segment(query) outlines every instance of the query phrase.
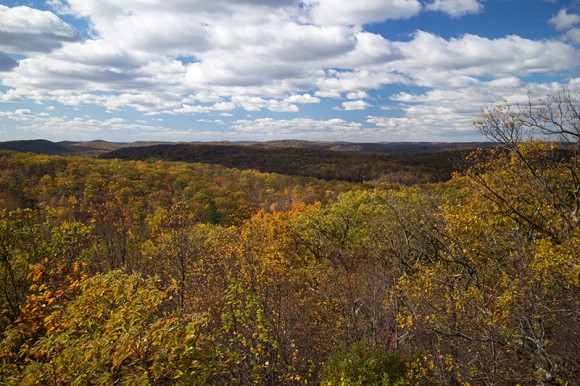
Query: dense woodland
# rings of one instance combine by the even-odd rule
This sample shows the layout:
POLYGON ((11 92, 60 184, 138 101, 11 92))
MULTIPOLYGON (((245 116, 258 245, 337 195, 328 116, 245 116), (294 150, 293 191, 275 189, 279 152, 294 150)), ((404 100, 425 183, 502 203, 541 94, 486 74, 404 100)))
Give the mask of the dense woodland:
POLYGON ((158 160, 206 163, 244 170, 257 170, 262 172, 355 182, 379 183, 384 182, 411 185, 420 183, 441 182, 449 179, 454 171, 461 171, 465 166, 464 159, 466 154, 476 148, 489 148, 493 146, 493 142, 477 143, 383 143, 371 144, 311 142, 294 140, 261 142, 165 143, 136 142, 128 144, 102 141, 80 142, 52 142, 45 140, 17 141, 0 142, 0 150, 11 150, 41 154, 72 155, 99 157, 107 159, 158 160))
POLYGON ((401 183, 359 184, 227 168, 219 165, 154 160, 149 154, 143 162, 0 151, 0 382, 8 384, 236 384, 287 385, 302 384, 359 385, 448 384, 550 384, 571 385, 580 383, 580 266, 580 176, 578 99, 566 92, 526 106, 497 105, 487 108, 478 124, 482 132, 500 145, 496 150, 474 151, 464 159, 467 167, 446 182, 406 185, 401 183), (531 132, 543 140, 527 139, 531 132))
POLYGON ((256 147, 233 145, 179 144, 162 144, 143 147, 129 147, 102 154, 103 158, 114 158, 136 160, 159 159, 171 161, 200 162, 223 165, 240 169, 250 169, 266 172, 313 177, 329 180, 340 180, 361 183, 371 181, 403 182, 409 184, 443 181, 449 179, 455 167, 459 167, 461 154, 465 151, 446 151, 418 154, 390 155, 332 151, 300 148, 256 147))

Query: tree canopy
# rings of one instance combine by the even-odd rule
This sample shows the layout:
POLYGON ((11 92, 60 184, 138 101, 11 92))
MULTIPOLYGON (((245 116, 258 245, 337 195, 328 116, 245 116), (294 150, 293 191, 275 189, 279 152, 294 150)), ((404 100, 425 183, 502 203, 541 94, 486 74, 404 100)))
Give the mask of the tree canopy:
POLYGON ((580 305, 580 267, 578 99, 566 91, 544 101, 530 100, 528 105, 500 105, 487 107, 478 126, 501 145, 494 151, 475 151, 466 158, 467 168, 445 183, 361 185, 225 168, 221 166, 163 161, 124 161, 0 152, 0 379, 7 384, 250 384, 273 385, 324 384, 352 385, 455 384, 576 384, 580 382, 578 309, 580 305))

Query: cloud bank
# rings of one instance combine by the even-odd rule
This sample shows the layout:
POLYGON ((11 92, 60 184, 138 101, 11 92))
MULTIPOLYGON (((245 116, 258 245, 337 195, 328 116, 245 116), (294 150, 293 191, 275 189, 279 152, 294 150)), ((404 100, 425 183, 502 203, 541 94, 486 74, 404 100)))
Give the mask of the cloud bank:
MULTIPOLYGON (((474 134, 472 122, 483 104, 525 94, 530 90, 545 92, 556 90, 564 83, 578 91, 577 73, 580 54, 576 44, 580 39, 576 26, 580 19, 576 13, 563 9, 545 21, 568 37, 558 40, 532 40, 516 35, 493 38, 469 34, 448 38, 421 29, 401 39, 373 32, 372 25, 407 20, 429 12, 456 18, 485 12, 485 3, 475 0, 363 0, 352 2, 333 0, 276 0, 213 1, 51 0, 52 12, 23 6, 0 7, 0 103, 26 101, 76 108, 98 107, 114 115, 134 111, 145 117, 164 116, 194 116, 202 122, 215 121, 215 116, 226 117, 233 137, 303 137, 312 139, 397 140, 425 138, 462 139, 474 134), (536 76, 561 76, 562 82, 538 82, 525 79, 536 76), (75 28, 64 19, 86 22, 86 39, 75 28), (314 117, 277 118, 275 114, 301 114, 306 111, 314 117), (390 87, 407 87, 415 93, 384 92, 390 87), (243 118, 243 114, 274 114, 268 118, 243 118), (332 114, 360 114, 355 117, 327 118, 332 114), (317 109, 324 109, 325 113, 315 117, 317 109)), ((49 115, 64 127, 74 127, 74 119, 58 118, 52 110, 49 115)), ((104 127, 119 127, 119 123, 104 119, 96 119, 104 127)), ((5 122, 17 120, 15 114, 1 116, 5 122)))

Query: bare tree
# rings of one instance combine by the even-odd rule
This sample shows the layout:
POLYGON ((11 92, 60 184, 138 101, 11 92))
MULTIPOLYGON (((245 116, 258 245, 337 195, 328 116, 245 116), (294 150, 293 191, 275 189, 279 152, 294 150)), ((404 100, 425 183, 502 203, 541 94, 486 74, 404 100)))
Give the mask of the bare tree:
POLYGON ((483 108, 482 119, 476 122, 479 129, 487 138, 498 143, 509 150, 514 146, 528 139, 539 138, 571 144, 578 146, 580 138, 580 96, 571 92, 564 87, 561 91, 544 99, 534 99, 532 94, 528 94, 528 102, 524 104, 512 104, 506 101, 502 104, 490 105, 483 108))

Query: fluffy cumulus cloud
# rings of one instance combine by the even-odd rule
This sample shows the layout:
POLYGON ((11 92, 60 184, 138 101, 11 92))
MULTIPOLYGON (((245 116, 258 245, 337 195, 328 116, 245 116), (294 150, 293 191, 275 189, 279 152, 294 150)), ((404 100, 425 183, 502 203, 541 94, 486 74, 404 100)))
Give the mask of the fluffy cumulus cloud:
POLYGON ((354 101, 342 102, 342 109, 349 111, 358 110, 365 110, 371 107, 371 104, 365 101, 361 100, 358 100, 354 101))
POLYGON ((361 99, 368 98, 370 97, 367 92, 363 91, 355 91, 357 92, 352 92, 348 93, 346 97, 349 99, 361 99))
POLYGON ((0 111, 0 119, 12 121, 21 132, 23 137, 37 138, 41 135, 47 138, 55 137, 56 138, 63 137, 75 140, 88 140, 122 133, 131 140, 137 140, 154 138, 167 140, 173 137, 179 138, 187 135, 193 138, 197 134, 193 131, 176 131, 170 128, 159 125, 152 125, 144 122, 140 123, 128 122, 122 118, 97 119, 88 117, 78 117, 54 116, 46 112, 35 113, 28 109, 17 109, 13 111, 0 111))
POLYGON ((76 30, 51 12, 39 10, 25 6, 21 6, 10 8, 0 4, 0 50, 7 53, 28 54, 36 52, 47 52, 59 47, 65 42, 79 41, 79 36, 76 30))
POLYGON ((331 0, 306 0, 305 4, 310 8, 312 20, 317 24, 324 25, 361 25, 388 20, 406 19, 416 15, 421 11, 421 3, 417 0, 359 0, 355 1, 331 0))
POLYGON ((580 28, 573 28, 566 32, 564 36, 566 40, 569 40, 577 44, 580 44, 580 28))
MULTIPOLYGON (((482 81, 475 78, 465 77, 455 85, 455 89, 436 89, 420 94, 399 93, 392 96, 392 100, 400 103, 405 116, 392 118, 381 116, 371 115, 367 116, 367 123, 375 126, 380 129, 383 136, 389 140, 408 140, 421 141, 427 138, 433 138, 433 132, 438 133, 437 139, 442 141, 473 140, 473 118, 479 116, 482 107, 489 105, 494 102, 508 101, 512 103, 527 103, 529 92, 534 96, 553 95, 561 90, 562 85, 555 83, 536 83, 526 84, 515 76, 509 76, 488 81, 482 81)), ((580 79, 574 78, 565 85, 571 91, 576 93, 580 92, 580 79)))
MULTIPOLYGON (((432 32, 419 30, 403 35, 380 33, 373 27, 380 23, 402 22, 432 12, 438 12, 453 18, 485 12, 484 2, 476 0, 239 0, 167 0, 163 1, 105 0, 50 0, 51 12, 24 6, 12 7, 0 6, 0 103, 51 103, 78 108, 97 106, 110 113, 136 112, 144 115, 196 116, 191 122, 229 126, 232 133, 245 138, 297 137, 301 134, 308 138, 374 140, 393 138, 424 138, 426 130, 436 130, 443 135, 473 131, 472 121, 482 104, 519 94, 524 95, 531 86, 520 79, 536 75, 570 74, 577 70, 580 59, 578 48, 571 42, 580 42, 579 15, 563 8, 548 21, 566 36, 566 40, 533 40, 514 35, 495 38, 466 34, 445 38, 432 32), (317 108, 326 108, 326 115, 335 114, 337 119, 286 118, 306 110, 310 112, 317 108), (63 19, 87 23, 83 36, 63 19), (277 118, 242 118, 246 114, 271 113, 277 118), (413 92, 385 92, 389 87, 417 89, 413 92), (346 122, 343 117, 357 114, 359 122, 346 122), (396 110, 399 114, 379 114, 396 110)), ((114 131, 131 131, 131 122, 114 122, 107 119, 51 119, 26 112, 27 107, 1 116, 4 121, 30 120, 32 127, 71 127, 77 123, 88 134, 100 124, 114 131)), ((189 138, 190 132, 136 123, 134 129, 149 133, 158 130, 189 138)))
POLYGON ((454 17, 458 17, 467 14, 480 12, 483 8, 482 4, 477 0, 435 0, 428 4, 426 8, 432 11, 440 11, 448 14, 454 17))
POLYGON ((13 111, 0 111, 0 117, 18 121, 21 120, 25 120, 29 117, 35 116, 34 115, 31 110, 27 109, 17 109, 13 111))
POLYGON ((564 41, 568 41, 576 44, 580 44, 580 27, 577 26, 580 24, 580 14, 572 12, 565 8, 562 8, 558 13, 547 21, 557 30, 563 32, 562 37, 564 41))
POLYGON ((304 94, 300 95, 293 95, 285 99, 286 101, 290 103, 305 104, 316 104, 320 103, 320 99, 309 94, 304 94))
POLYGON ((443 77, 446 81, 459 75, 489 76, 494 77, 519 74, 523 75, 535 73, 564 71, 576 69, 580 54, 577 49, 564 43, 552 41, 534 41, 514 35, 496 39, 490 39, 474 35, 467 34, 459 38, 446 39, 428 32, 418 31, 410 42, 396 43, 404 57, 394 65, 419 78, 426 83, 435 82, 443 77))
POLYGON ((549 19, 549 23, 554 26, 558 30, 565 30, 576 25, 576 24, 580 23, 580 15, 573 13, 568 13, 569 11, 564 8, 559 11, 556 15, 549 19))

